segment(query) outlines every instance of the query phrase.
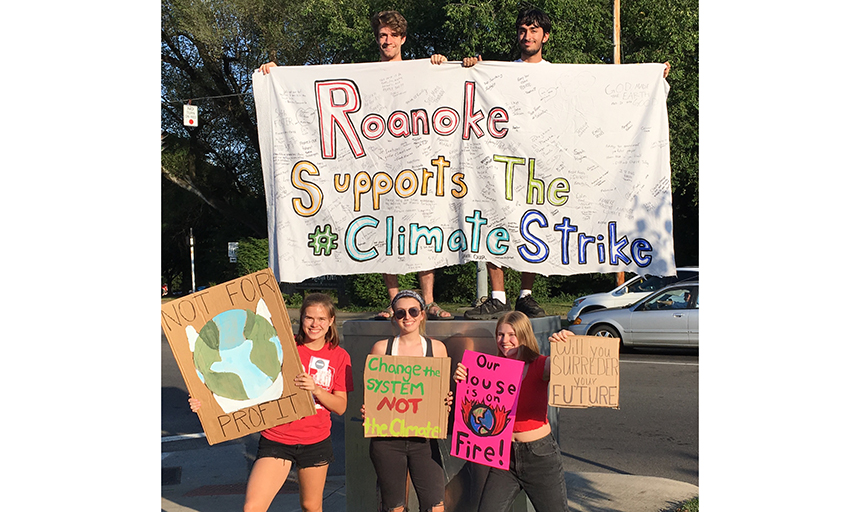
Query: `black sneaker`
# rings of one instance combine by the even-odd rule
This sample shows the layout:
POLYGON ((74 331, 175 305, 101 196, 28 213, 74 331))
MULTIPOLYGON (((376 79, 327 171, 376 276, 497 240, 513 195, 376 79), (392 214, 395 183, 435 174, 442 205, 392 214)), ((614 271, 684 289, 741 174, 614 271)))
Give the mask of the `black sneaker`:
POLYGON ((509 305, 495 298, 490 298, 481 303, 478 307, 468 310, 464 313, 464 318, 472 320, 485 320, 498 319, 506 312, 510 311, 511 309, 509 305))
POLYGON ((524 313, 530 318, 538 318, 546 316, 545 312, 537 303, 530 293, 524 297, 518 298, 515 305, 515 310, 524 313))

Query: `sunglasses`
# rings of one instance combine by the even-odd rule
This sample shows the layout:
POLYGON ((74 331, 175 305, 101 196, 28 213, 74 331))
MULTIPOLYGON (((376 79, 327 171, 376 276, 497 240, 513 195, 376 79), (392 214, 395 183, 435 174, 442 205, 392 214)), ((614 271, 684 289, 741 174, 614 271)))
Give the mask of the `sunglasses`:
POLYGON ((403 309, 399 309, 394 312, 394 315, 397 320, 401 320, 406 317, 407 312, 408 310, 409 315, 414 318, 418 317, 421 311, 418 307, 412 307, 407 310, 403 309))

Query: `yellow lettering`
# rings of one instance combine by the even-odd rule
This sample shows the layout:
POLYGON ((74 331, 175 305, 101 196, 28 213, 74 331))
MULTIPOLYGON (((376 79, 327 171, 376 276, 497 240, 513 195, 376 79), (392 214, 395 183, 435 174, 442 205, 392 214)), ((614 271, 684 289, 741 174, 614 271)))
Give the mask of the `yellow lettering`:
POLYGON ((293 168, 291 177, 292 185, 297 189, 303 191, 308 194, 310 201, 310 206, 305 206, 301 198, 293 198, 292 203, 295 211, 299 216, 310 217, 317 213, 321 207, 323 199, 323 194, 321 190, 317 185, 302 180, 301 173, 306 172, 312 176, 319 176, 319 171, 311 162, 305 161, 301 161, 296 163, 293 168))

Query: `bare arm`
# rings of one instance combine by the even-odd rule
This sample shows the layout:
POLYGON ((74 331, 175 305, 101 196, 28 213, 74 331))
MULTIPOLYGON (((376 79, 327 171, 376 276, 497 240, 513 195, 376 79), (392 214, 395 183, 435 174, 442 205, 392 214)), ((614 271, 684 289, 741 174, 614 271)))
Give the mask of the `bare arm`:
POLYGON ((444 343, 440 341, 435 339, 431 339, 432 346, 434 357, 448 357, 447 349, 444 343))
POLYGON ((347 405, 347 393, 344 391, 337 391, 330 392, 315 383, 312 376, 303 372, 295 378, 296 385, 301 389, 310 391, 318 402, 324 407, 335 414, 341 415, 345 412, 347 405))
POLYGON ((370 352, 371 355, 385 355, 388 340, 380 340, 374 344, 370 352))

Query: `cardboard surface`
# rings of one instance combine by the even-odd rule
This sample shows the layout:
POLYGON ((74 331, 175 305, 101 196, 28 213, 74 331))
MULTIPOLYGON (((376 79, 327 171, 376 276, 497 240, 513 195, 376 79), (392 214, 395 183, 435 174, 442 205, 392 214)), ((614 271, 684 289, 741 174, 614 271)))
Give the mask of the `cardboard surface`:
POLYGON ((568 336, 565 342, 551 342, 551 362, 549 392, 549 404, 556 407, 577 408, 602 407, 619 409, 620 373, 619 351, 620 345, 619 339, 591 336, 568 336))
POLYGON ((283 298, 271 269, 266 269, 163 304, 161 314, 162 327, 191 396, 202 402, 198 415, 210 445, 237 438, 315 414, 312 393, 296 388, 293 379, 303 371, 283 298))
POLYGON ((510 462, 510 446, 512 438, 515 413, 523 372, 524 362, 466 350, 461 361, 468 371, 467 379, 457 384, 451 455, 480 464, 508 470, 510 462))
POLYGON ((374 355, 367 355, 364 371, 364 396, 365 412, 364 437, 420 437, 442 439, 447 437, 448 414, 444 402, 450 387, 451 358, 374 355))

